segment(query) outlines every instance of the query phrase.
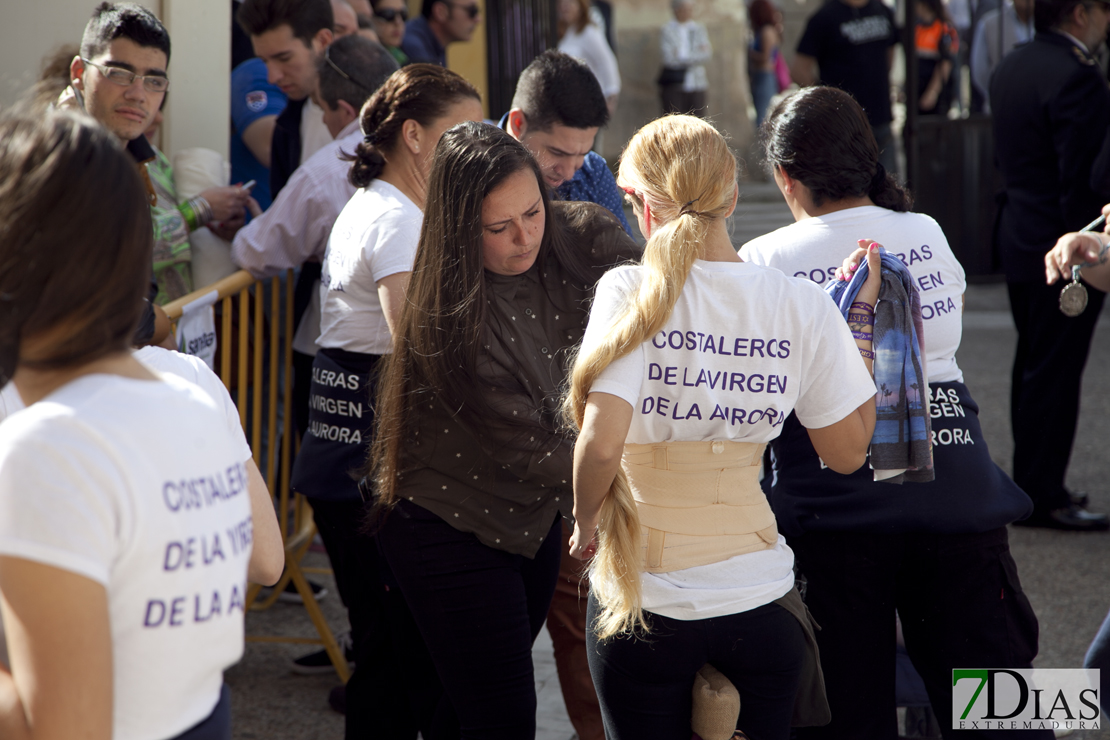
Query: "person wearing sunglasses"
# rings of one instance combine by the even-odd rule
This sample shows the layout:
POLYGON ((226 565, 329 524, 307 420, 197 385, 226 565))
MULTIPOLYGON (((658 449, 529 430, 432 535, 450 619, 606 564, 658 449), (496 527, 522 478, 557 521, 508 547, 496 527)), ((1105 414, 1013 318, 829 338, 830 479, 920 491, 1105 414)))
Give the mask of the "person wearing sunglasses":
POLYGON ((70 85, 59 99, 57 107, 83 109, 118 138, 139 166, 149 191, 155 240, 154 269, 159 291, 155 303, 163 303, 192 291, 189 232, 215 222, 228 223, 231 235, 244 221, 248 194, 237 186, 209 188, 187 202, 179 199, 169 178, 151 176, 154 168, 167 172, 170 163, 142 136, 156 117, 170 84, 167 72, 170 53, 170 38, 163 25, 150 11, 130 3, 100 3, 84 30, 79 53, 70 64, 70 85))
POLYGON ((477 0, 424 0, 420 17, 407 22, 403 43, 401 47, 411 62, 425 62, 446 66, 446 47, 451 43, 470 40, 480 20, 480 7, 477 0))
POLYGON ((404 0, 377 0, 372 3, 373 11, 373 27, 379 38, 380 43, 390 52, 401 66, 411 63, 409 57, 401 48, 405 37, 406 23, 408 19, 408 9, 404 0))

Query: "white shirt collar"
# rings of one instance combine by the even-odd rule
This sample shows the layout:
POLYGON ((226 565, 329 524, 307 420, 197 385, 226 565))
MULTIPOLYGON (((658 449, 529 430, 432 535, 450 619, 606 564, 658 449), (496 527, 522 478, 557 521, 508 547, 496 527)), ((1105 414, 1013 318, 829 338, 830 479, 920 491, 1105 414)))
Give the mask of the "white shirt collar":
POLYGON ((1058 29, 1054 29, 1056 33, 1057 33, 1067 38, 1082 49, 1085 52, 1089 54, 1090 52, 1086 45, 1078 39, 1070 34, 1064 31, 1058 29))

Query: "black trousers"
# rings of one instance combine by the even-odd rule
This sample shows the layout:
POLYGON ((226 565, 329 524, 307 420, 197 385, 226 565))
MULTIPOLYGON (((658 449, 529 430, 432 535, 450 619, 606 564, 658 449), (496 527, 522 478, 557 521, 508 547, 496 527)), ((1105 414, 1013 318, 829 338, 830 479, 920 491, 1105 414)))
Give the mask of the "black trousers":
MULTIPOLYGON (((812 532, 788 541, 807 580, 806 602, 821 630, 816 633, 833 721, 825 727, 798 729, 798 738, 851 738, 861 740, 894 740, 897 736, 895 704, 895 608, 901 618, 906 648, 924 682, 945 738, 976 738, 975 730, 951 731, 952 668, 1029 668, 1038 651, 1038 623, 1018 578, 1016 566, 1009 552, 1006 528, 975 534, 879 534, 844 532, 812 532)), ((1052 730, 1025 732, 1024 736, 1052 739, 1052 730)), ((1015 732, 1001 731, 999 737, 1010 737, 1015 732)))
POLYGON ((660 91, 661 101, 664 114, 687 114, 705 118, 708 111, 707 102, 707 91, 683 91, 683 85, 680 83, 661 86, 660 91))
MULTIPOLYGON (((739 691, 741 708, 737 727, 753 740, 786 740, 790 735, 790 722, 806 648, 803 630, 796 618, 778 604, 770 603, 749 611, 709 619, 685 621, 648 613, 651 632, 646 638, 621 636, 598 642, 593 629, 587 631, 587 651, 592 677, 599 696, 607 740, 633 740, 644 737, 660 740, 689 740, 691 733, 692 688, 696 672, 708 662, 726 675, 739 691)), ((600 608, 592 592, 588 600, 587 623, 592 625, 600 608)))
MULTIPOLYGON (((534 559, 497 550, 480 543, 475 534, 460 532, 426 509, 402 500, 386 519, 378 536, 385 556, 426 643, 459 724, 462 738, 519 740, 534 737, 536 729, 536 698, 531 650, 534 641, 544 623, 554 591, 560 560, 562 522, 555 521, 534 559)), ((447 734, 439 724, 432 729, 437 738, 447 734)))
POLYGON ((400 593, 385 586, 377 539, 362 532, 363 505, 361 501, 331 501, 311 499, 316 524, 330 559, 341 598, 348 611, 354 647, 356 666, 346 688, 346 740, 414 740, 419 729, 429 739, 431 718, 443 695, 434 668, 400 593))
POLYGON ((1082 315, 1070 319, 1059 311, 1058 304, 1062 284, 1048 286, 1041 282, 1008 283, 1011 310, 1018 333, 1018 342, 1012 371, 1011 418, 1014 440, 1013 479, 1034 501, 1034 516, 1068 505, 1068 500, 1064 485, 1078 418, 1081 380, 1094 330, 1106 295, 1088 286, 1089 304, 1082 315))

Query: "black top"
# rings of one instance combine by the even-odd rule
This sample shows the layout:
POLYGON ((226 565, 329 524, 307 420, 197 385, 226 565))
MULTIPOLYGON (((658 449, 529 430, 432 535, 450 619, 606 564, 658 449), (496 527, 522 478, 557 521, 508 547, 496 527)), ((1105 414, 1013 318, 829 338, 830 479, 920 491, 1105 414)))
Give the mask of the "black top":
POLYGON ((302 118, 302 110, 308 98, 300 100, 289 100, 285 108, 276 120, 271 146, 270 190, 272 199, 276 200, 278 194, 300 163, 300 157, 302 148, 300 130, 302 118))
POLYGON ((848 91, 864 109, 873 128, 892 121, 889 89, 888 50, 898 42, 893 12, 878 0, 871 0, 863 8, 854 8, 839 0, 829 0, 809 20, 796 52, 816 58, 821 83, 848 91))
POLYGON ((1110 126, 1110 91, 1095 61, 1069 38, 1056 32, 1037 33, 1034 40, 1007 55, 993 74, 990 85, 996 159, 1005 181, 1005 200, 999 215, 996 238, 1008 282, 1044 281, 1044 256, 1064 233, 1078 230, 1099 215, 1102 205, 1110 200, 1106 174, 1091 169, 1110 126))
POLYGON ((761 482, 769 496, 780 531, 788 538, 815 531, 878 533, 931 533, 960 534, 988 532, 1029 516, 1033 507, 1031 499, 994 463, 978 422, 978 405, 961 382, 929 383, 935 480, 925 483, 907 482, 901 485, 873 481, 874 472, 868 463, 850 475, 842 475, 822 466, 806 431, 792 413, 785 423, 781 435, 771 442, 772 472, 761 482))
POLYGON ((502 276, 486 272, 486 293, 491 304, 477 373, 490 384, 473 390, 485 394, 496 408, 525 422, 522 426, 467 429, 452 411, 439 402, 423 401, 409 411, 415 418, 410 438, 403 443, 403 471, 399 477, 398 495, 433 512, 460 531, 473 532, 484 545, 533 558, 558 513, 570 515, 574 501, 571 482, 573 439, 558 418, 563 385, 569 368, 570 351, 579 344, 586 324, 595 283, 611 265, 639 257, 639 250, 609 211, 593 203, 555 202, 550 205, 591 267, 594 279, 588 286, 576 282, 551 252, 540 254, 532 268, 519 276, 502 276))

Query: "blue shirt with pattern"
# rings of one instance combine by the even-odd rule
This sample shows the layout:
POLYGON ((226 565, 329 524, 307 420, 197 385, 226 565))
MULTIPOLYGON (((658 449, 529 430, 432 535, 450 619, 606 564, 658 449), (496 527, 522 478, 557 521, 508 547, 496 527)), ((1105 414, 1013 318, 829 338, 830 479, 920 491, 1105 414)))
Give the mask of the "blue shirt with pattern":
MULTIPOLYGON (((617 218, 627 233, 632 234, 631 229, 623 210, 622 192, 617 185, 605 159, 595 152, 591 151, 586 154, 582 167, 576 171, 574 177, 560 185, 555 191, 560 200, 593 202, 610 210, 617 218)), ((507 131, 508 112, 501 117, 498 126, 507 131)))
POLYGON ((582 167, 576 171, 574 177, 560 185, 556 190, 561 199, 571 201, 589 201, 602 206, 614 213, 627 233, 631 234, 631 229, 623 210, 622 192, 615 182, 615 178, 604 158, 594 151, 589 151, 586 156, 582 167))

